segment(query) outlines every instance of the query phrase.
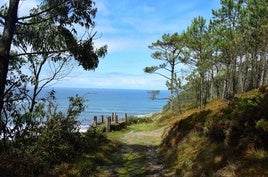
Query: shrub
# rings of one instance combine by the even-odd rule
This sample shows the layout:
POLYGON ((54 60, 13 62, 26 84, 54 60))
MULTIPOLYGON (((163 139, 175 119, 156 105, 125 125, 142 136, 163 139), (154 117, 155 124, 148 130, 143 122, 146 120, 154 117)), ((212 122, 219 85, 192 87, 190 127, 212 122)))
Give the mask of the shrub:
POLYGON ((1 155, 0 168, 3 168, 7 170, 7 174, 10 172, 14 176, 28 177, 45 175, 54 168, 58 167, 66 162, 70 162, 92 151, 96 151, 99 144, 105 140, 105 137, 98 132, 88 132, 83 135, 79 132, 79 121, 77 121, 77 117, 84 109, 83 101, 85 100, 81 97, 70 97, 70 103, 66 113, 57 111, 57 106, 55 101, 54 92, 50 94, 49 100, 47 105, 43 104, 42 109, 36 109, 34 113, 26 113, 27 117, 31 118, 35 126, 27 126, 33 124, 24 124, 24 126, 17 128, 15 133, 19 134, 19 136, 14 136, 13 140, 9 142, 9 148, 1 155), (38 121, 39 116, 44 116, 40 120, 44 121, 38 121), (38 110, 43 113, 39 115, 38 110), (38 116, 37 119, 33 116, 38 116))
POLYGON ((224 141, 226 137, 225 131, 226 127, 226 124, 223 122, 218 124, 214 124, 209 128, 208 135, 209 139, 213 142, 219 142, 217 143, 223 142, 224 142, 224 141))
POLYGON ((127 121, 128 125, 140 123, 148 123, 152 122, 152 119, 148 117, 139 117, 132 116, 128 117, 128 123, 127 121))

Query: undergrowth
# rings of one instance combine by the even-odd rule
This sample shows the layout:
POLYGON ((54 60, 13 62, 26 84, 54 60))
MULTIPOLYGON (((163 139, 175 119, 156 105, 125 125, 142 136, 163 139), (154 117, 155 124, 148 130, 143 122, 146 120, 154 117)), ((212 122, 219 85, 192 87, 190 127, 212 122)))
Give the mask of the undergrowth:
POLYGON ((220 101, 215 101, 208 104, 205 110, 194 112, 186 116, 178 117, 176 121, 165 134, 160 147, 165 167, 170 170, 171 174, 178 176, 268 176, 268 93, 266 89, 261 89, 258 91, 252 91, 244 95, 240 95, 232 99, 228 104, 220 101))

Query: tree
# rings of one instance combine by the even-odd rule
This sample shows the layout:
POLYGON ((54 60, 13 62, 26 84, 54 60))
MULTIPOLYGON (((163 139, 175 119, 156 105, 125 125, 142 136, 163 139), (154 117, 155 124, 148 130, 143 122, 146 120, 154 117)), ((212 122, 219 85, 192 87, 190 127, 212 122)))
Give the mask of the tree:
MULTIPOLYGON (((37 96, 46 85, 58 77, 66 63, 70 63, 73 59, 79 63, 85 70, 94 69, 98 66, 99 58, 105 56, 107 50, 107 46, 103 46, 98 49, 94 47, 94 40, 97 34, 93 30, 95 25, 92 19, 95 17, 96 11, 94 4, 91 0, 87 0, 82 2, 75 0, 45 0, 36 7, 29 11, 29 15, 18 17, 17 13, 19 9, 19 0, 9 0, 9 6, 5 5, 0 8, 0 23, 3 28, 3 32, 0 41, 0 112, 1 118, 0 123, 1 133, 4 136, 3 141, 7 140, 7 135, 13 136, 12 130, 6 126, 10 123, 14 124, 14 130, 22 124, 25 128, 29 128, 33 127, 38 116, 34 115, 35 109, 40 109, 37 99, 37 96), (52 69, 52 76, 43 79, 40 75, 45 67, 49 62, 52 69), (86 33, 82 36, 77 31, 77 28, 84 29, 86 33), (33 93, 29 94, 28 86, 33 85, 33 93), (26 67, 30 69, 30 73, 23 73, 26 67), (25 105, 20 103, 29 102, 25 105)), ((22 132, 25 130, 19 128, 22 132)))
POLYGON ((77 0, 45 0, 38 6, 32 9, 27 16, 18 17, 19 0, 9 0, 9 6, 2 6, 0 13, 0 23, 4 29, 0 40, 0 114, 2 111, 4 102, 5 92, 7 81, 7 74, 9 69, 10 63, 16 62, 16 56, 22 56, 35 57, 40 56, 55 61, 64 59, 63 55, 67 54, 75 59, 85 70, 94 69, 98 66, 99 57, 103 57, 106 53, 108 47, 104 46, 98 49, 94 48, 93 40, 96 33, 92 34, 87 32, 88 36, 78 40, 77 38, 78 34, 75 26, 79 26, 87 31, 92 31, 94 24, 93 18, 95 17, 96 12, 96 8, 94 8, 94 2, 90 0, 86 0, 82 2, 77 0), (11 54, 11 45, 17 46, 21 46, 24 48, 30 47, 30 51, 26 50, 21 53, 18 50, 15 55, 11 54))
POLYGON ((224 77, 225 75, 224 83, 224 87, 223 91, 222 98, 226 98, 233 97, 237 92, 237 63, 237 59, 241 52, 241 41, 242 39, 238 29, 240 24, 239 22, 241 14, 242 7, 243 1, 239 0, 221 0, 222 7, 220 9, 212 11, 213 19, 211 23, 213 30, 213 41, 215 46, 217 46, 218 51, 218 55, 220 63, 224 65, 224 77))
POLYGON ((199 93, 200 109, 203 109, 206 101, 206 96, 205 79, 205 75, 209 68, 211 64, 212 50, 210 44, 210 40, 208 30, 206 24, 206 20, 202 17, 199 16, 198 18, 194 18, 191 25, 187 28, 187 31, 183 34, 185 35, 187 40, 186 45, 190 52, 190 56, 188 63, 193 64, 195 65, 196 69, 198 72, 200 79, 199 89, 199 93))
POLYGON ((268 29, 267 21, 268 19, 268 2, 265 0, 248 0, 245 2, 246 6, 242 12, 242 16, 240 20, 241 26, 240 32, 242 33, 244 39, 242 45, 243 49, 243 53, 247 61, 244 62, 245 67, 249 68, 248 75, 244 80, 248 82, 243 85, 247 85, 248 89, 259 87, 264 85, 268 83, 267 76, 267 70, 268 66, 267 61, 267 55, 268 35, 267 37, 268 29))
POLYGON ((107 46, 103 46, 98 49, 94 47, 94 42, 97 32, 93 32, 94 26, 94 21, 92 20, 95 16, 96 10, 92 1, 88 0, 82 2, 74 0, 66 0, 62 1, 52 0, 45 0, 36 7, 29 11, 29 15, 18 17, 17 15, 19 0, 10 0, 8 5, 2 6, 0 10, 0 23, 3 28, 3 33, 0 40, 0 109, 1 116, 0 125, 0 132, 3 137, 3 143, 5 148, 6 140, 11 139, 18 135, 28 136, 27 132, 35 131, 35 129, 44 117, 42 100, 37 100, 37 96, 46 85, 57 78, 61 77, 62 72, 64 67, 73 60, 77 61, 85 70, 95 69, 98 66, 99 58, 104 57, 107 51, 107 46), (40 76, 43 70, 45 65, 50 66, 51 76, 45 78, 40 76), (86 30, 84 35, 78 34, 77 28, 86 30), (28 86, 33 86, 33 92, 29 92, 28 86), (29 68, 29 72, 25 72, 25 68, 29 68), (15 126, 8 127, 11 124, 15 126))
POLYGON ((19 2, 18 0, 10 0, 9 5, 9 7, 5 14, 3 14, 4 10, 7 10, 5 9, 1 9, 1 15, 0 13, 1 21, 0 19, 1 25, 4 25, 3 33, 2 33, 0 41, 0 116, 1 114, 4 102, 4 96, 6 81, 8 70, 10 59, 11 58, 10 53, 11 45, 14 34, 17 21, 17 14, 19 2))
POLYGON ((159 75, 167 79, 166 85, 170 91, 170 97, 169 95, 170 104, 170 108, 172 111, 173 107, 173 103, 176 91, 176 86, 179 82, 177 81, 181 79, 177 76, 177 71, 179 71, 175 68, 186 59, 187 55, 186 51, 184 49, 184 40, 183 36, 182 36, 177 33, 175 33, 171 35, 169 34, 165 34, 162 36, 162 40, 158 40, 150 45, 149 48, 153 50, 157 50, 150 56, 156 60, 163 62, 157 66, 152 66, 144 68, 144 72, 149 73, 154 73, 159 75))

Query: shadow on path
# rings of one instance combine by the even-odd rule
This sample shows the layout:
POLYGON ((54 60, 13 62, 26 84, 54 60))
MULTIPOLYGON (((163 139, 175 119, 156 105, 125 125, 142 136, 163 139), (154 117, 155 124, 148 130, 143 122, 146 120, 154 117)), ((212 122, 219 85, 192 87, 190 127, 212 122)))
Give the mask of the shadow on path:
POLYGON ((104 166, 100 168, 101 176, 112 177, 160 177, 165 176, 162 172, 163 170, 160 158, 159 157, 157 151, 157 146, 143 145, 139 145, 133 144, 129 145, 127 144, 123 144, 118 151, 114 152, 112 155, 113 159, 111 163, 106 166, 104 166))

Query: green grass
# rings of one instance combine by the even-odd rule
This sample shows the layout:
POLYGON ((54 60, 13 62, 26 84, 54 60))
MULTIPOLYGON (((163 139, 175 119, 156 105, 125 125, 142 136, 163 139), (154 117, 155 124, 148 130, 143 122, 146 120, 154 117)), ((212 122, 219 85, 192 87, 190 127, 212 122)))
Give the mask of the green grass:
POLYGON ((129 126, 128 129, 130 131, 136 132, 147 131, 151 131, 157 128, 157 126, 155 122, 151 122, 149 123, 142 123, 129 126))
MULTIPOLYGON (((149 175, 151 173, 150 170, 152 170, 148 164, 150 160, 148 156, 149 148, 155 148, 161 141, 162 129, 159 129, 157 122, 152 120, 152 119, 148 121, 148 118, 146 118, 146 122, 144 118, 144 120, 130 125, 126 128, 120 131, 114 131, 106 134, 108 138, 112 141, 117 141, 120 145, 117 150, 110 154, 112 161, 102 166, 100 171, 102 172, 97 175, 100 176, 116 176, 123 177, 127 176, 132 177, 149 175)), ((150 154, 153 155, 155 158, 155 154, 150 154)))

